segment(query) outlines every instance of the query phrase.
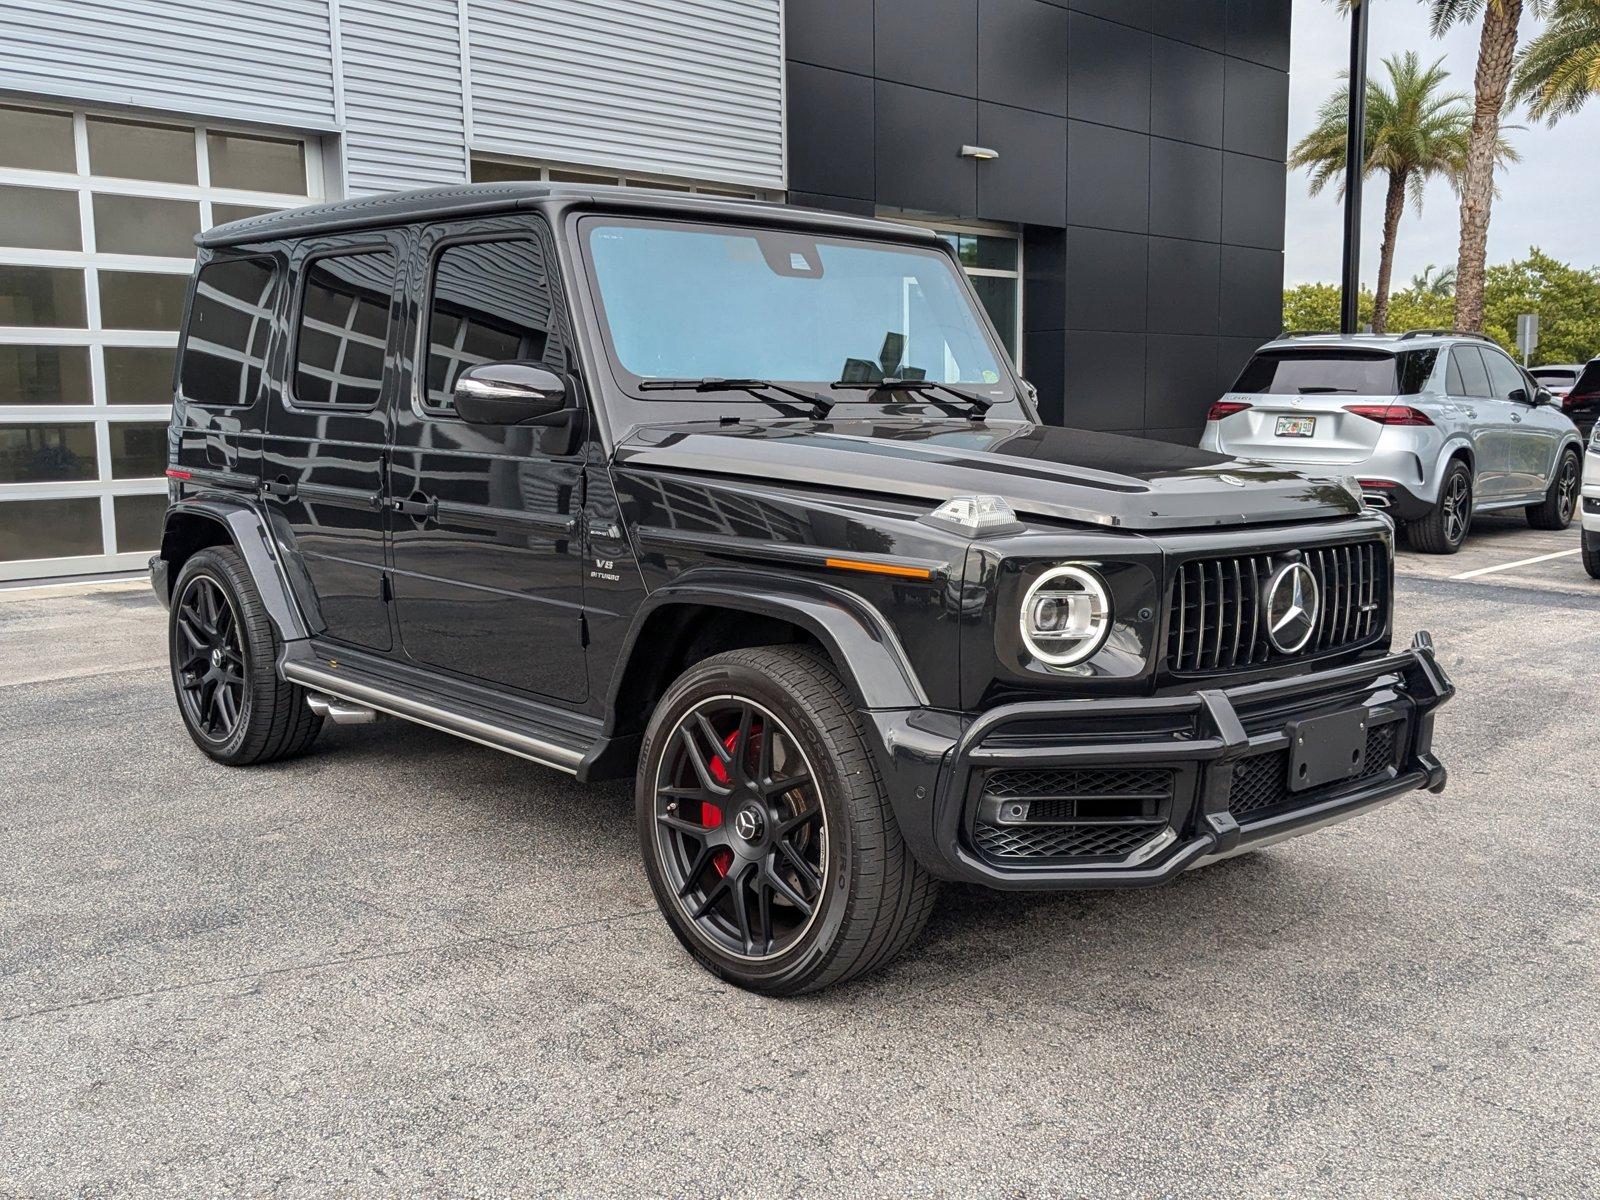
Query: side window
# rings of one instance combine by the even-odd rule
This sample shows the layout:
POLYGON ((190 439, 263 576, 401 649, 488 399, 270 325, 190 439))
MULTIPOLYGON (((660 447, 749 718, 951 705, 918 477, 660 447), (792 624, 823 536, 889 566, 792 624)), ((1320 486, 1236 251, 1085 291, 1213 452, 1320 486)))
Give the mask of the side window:
POLYGON ((248 406, 256 400, 264 370, 279 274, 272 259, 264 257, 212 261, 203 267, 198 278, 185 337, 179 386, 187 402, 208 406, 248 406))
POLYGON ((394 252, 384 250, 316 258, 304 268, 305 281, 298 328, 294 383, 295 400, 307 404, 370 407, 379 401, 396 264, 394 252))
POLYGON ((1460 395, 1471 398, 1492 398, 1494 394, 1479 349, 1471 346, 1456 346, 1451 351, 1452 368, 1458 368, 1463 385, 1460 395))
POLYGON ((530 238, 449 245, 436 257, 429 300, 424 407, 429 412, 447 414, 453 411, 453 391, 458 374, 470 366, 494 361, 545 360, 550 338, 551 306, 539 245, 530 238))
POLYGON ((1527 390, 1527 383, 1518 367, 1502 354, 1492 350, 1481 351, 1488 368, 1492 390, 1496 399, 1510 399, 1512 391, 1527 390))
POLYGON ((1399 395, 1415 395, 1421 393, 1427 385, 1434 372, 1439 352, 1435 349, 1406 352, 1400 356, 1399 385, 1399 395))

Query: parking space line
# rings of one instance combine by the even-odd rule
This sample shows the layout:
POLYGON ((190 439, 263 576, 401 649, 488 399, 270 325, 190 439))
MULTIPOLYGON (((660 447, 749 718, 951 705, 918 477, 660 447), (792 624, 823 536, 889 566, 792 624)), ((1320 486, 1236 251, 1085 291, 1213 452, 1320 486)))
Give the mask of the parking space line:
POLYGON ((1486 575, 1510 570, 1551 560, 1581 554, 1581 547, 1520 560, 1505 564, 1481 568, 1455 575, 1450 578, 1454 581, 1467 580, 1486 575))

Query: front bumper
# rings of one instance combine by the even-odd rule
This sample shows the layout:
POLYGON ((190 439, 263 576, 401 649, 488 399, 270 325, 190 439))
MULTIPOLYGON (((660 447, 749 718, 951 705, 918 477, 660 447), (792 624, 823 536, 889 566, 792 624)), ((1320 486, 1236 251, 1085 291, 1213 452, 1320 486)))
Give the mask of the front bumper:
POLYGON ((914 839, 938 875, 1008 889, 1062 889, 1155 886, 1203 863, 1331 824, 1418 788, 1442 792, 1447 772, 1431 752, 1433 713, 1455 691, 1434 657, 1431 637, 1421 632, 1407 651, 1290 679, 1166 697, 1011 704, 985 712, 954 739, 932 790, 931 837, 914 839), (1346 722, 1364 757, 1347 777, 1297 791, 1289 775, 1309 752, 1291 747, 1291 738, 1336 741, 1329 722, 1346 722), (1085 779, 1104 781, 1102 792, 1122 788, 1123 795, 1090 795, 1076 785, 1085 779))

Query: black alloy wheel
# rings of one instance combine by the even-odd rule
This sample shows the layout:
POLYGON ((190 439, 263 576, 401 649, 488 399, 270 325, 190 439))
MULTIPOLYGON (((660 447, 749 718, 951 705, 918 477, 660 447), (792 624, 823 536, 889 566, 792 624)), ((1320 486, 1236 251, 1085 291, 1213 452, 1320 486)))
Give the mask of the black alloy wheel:
POLYGON ((191 729, 197 730, 209 740, 220 744, 231 739, 244 713, 247 697, 246 679, 247 663, 238 615, 229 598, 215 580, 205 575, 194 575, 187 583, 175 607, 175 662, 180 700, 191 729))
POLYGON ((646 874, 667 926, 692 957, 720 979, 766 995, 789 996, 842 983, 888 963, 918 936, 933 905, 937 886, 908 848, 867 740, 859 704, 828 657, 811 646, 777 645, 726 651, 691 664, 660 697, 645 731, 636 778, 635 817, 646 874))
POLYGON ((1412 548, 1429 554, 1454 554, 1460 549, 1470 529, 1473 515, 1473 480, 1471 470, 1464 461, 1457 459, 1448 464, 1444 478, 1441 482, 1439 499, 1426 515, 1406 526, 1406 540, 1412 548))
POLYGON ((700 937, 732 957, 755 960, 783 954, 802 939, 816 917, 828 868, 828 825, 814 773, 793 733, 770 711, 747 698, 729 695, 705 699, 679 717, 668 733, 654 788, 659 860, 674 897, 700 937))
POLYGON ((183 725, 197 746, 212 759, 234 767, 291 757, 311 747, 322 725, 322 719, 307 706, 305 690, 278 677, 276 665, 283 646, 247 565, 236 547, 225 545, 202 548, 182 563, 176 573, 168 621, 170 673, 183 725))

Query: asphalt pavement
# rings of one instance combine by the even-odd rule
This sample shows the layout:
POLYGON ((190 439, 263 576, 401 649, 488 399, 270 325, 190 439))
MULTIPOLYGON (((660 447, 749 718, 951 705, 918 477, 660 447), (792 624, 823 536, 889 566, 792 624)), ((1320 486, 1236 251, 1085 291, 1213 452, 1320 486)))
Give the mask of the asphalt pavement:
POLYGON ((1145 892, 1022 896, 948 887, 923 941, 892 967, 853 986, 793 1001, 764 1000, 722 985, 689 963, 655 911, 639 865, 626 787, 585 787, 521 761, 400 722, 327 731, 308 758, 236 772, 201 757, 180 729, 164 667, 164 614, 139 584, 0 592, 0 1196, 378 1195, 1211 1197, 1218 1196, 1595 1196, 1600 1190, 1600 803, 1594 781, 1600 714, 1600 590, 1575 563, 1576 531, 1548 536, 1504 521, 1454 559, 1401 558, 1397 643, 1428 627, 1461 693, 1440 715, 1436 746, 1453 775, 1444 796, 1414 795, 1359 819, 1145 892))

